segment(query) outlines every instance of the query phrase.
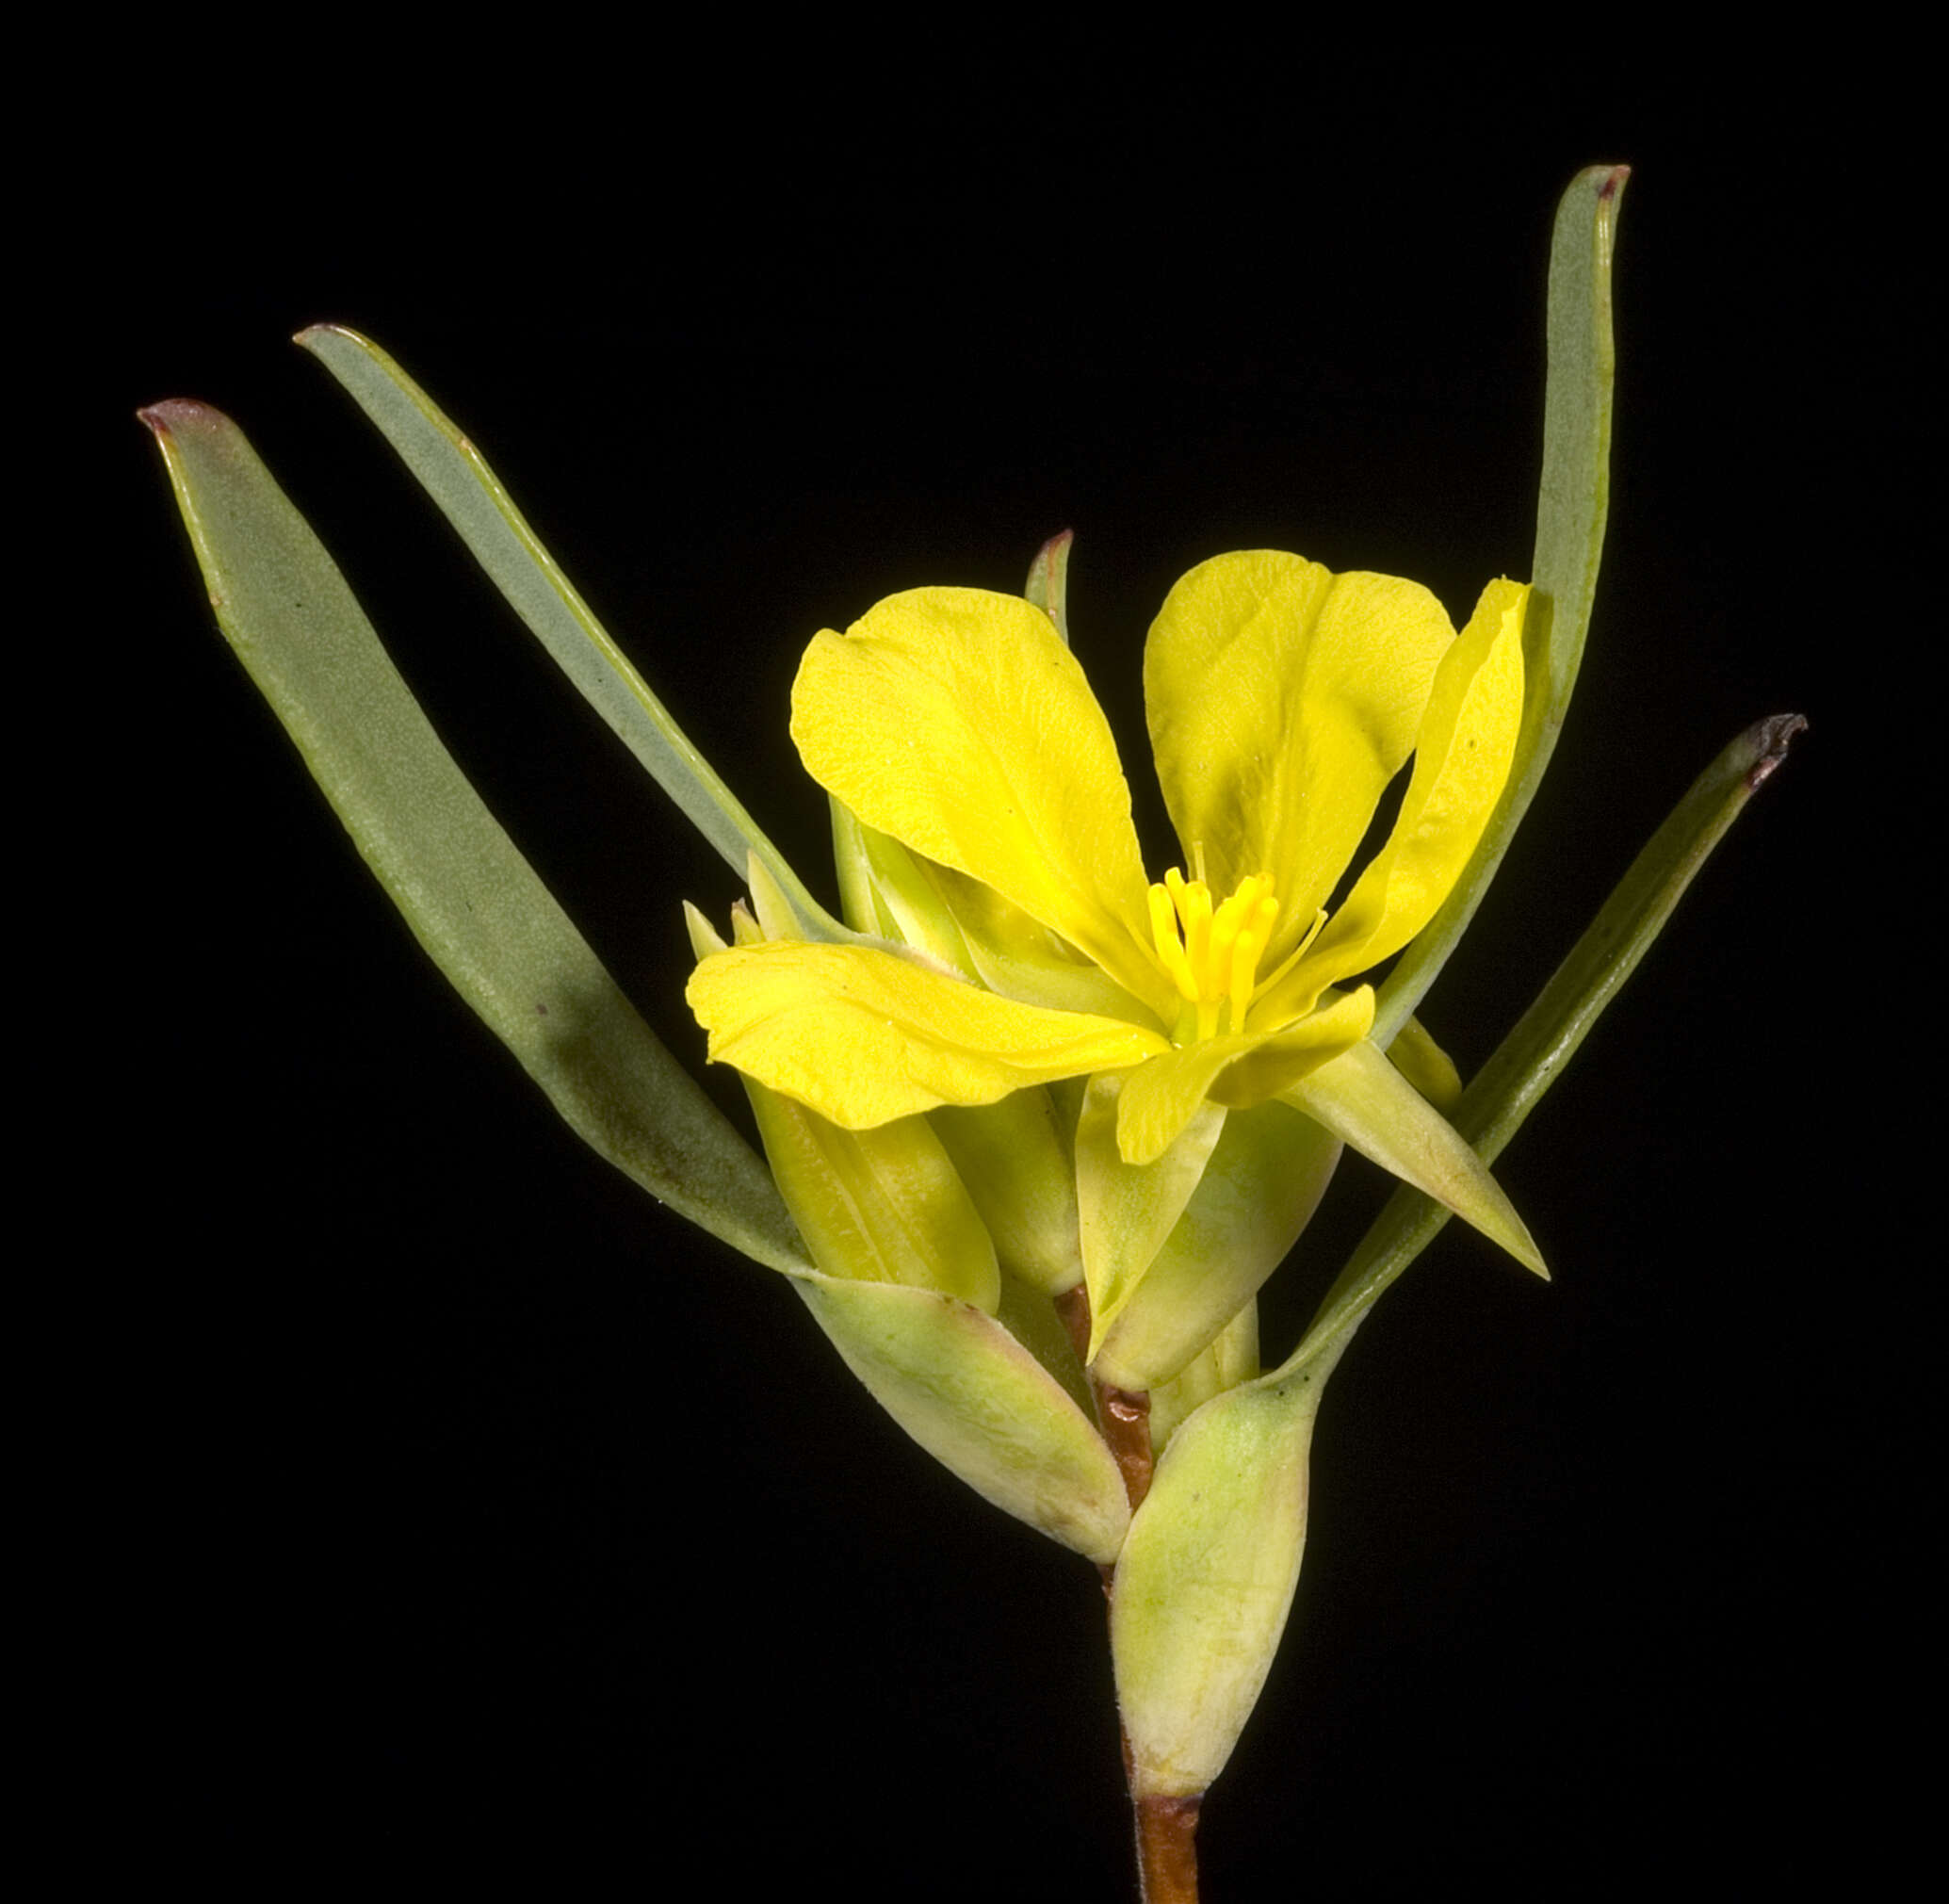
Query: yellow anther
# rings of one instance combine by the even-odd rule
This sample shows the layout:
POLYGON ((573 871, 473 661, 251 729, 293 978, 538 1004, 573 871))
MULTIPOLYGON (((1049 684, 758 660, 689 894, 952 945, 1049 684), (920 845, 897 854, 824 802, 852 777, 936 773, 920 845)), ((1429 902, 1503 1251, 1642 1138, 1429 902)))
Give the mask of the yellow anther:
POLYGON ((1171 869, 1162 884, 1149 887, 1148 898, 1153 936, 1160 961, 1194 1014, 1186 1016, 1177 1035, 1202 1039, 1215 1034, 1225 1007, 1229 1004, 1229 1030, 1241 1032, 1255 990, 1258 967, 1277 920, 1278 909, 1269 875, 1250 875, 1214 911, 1209 888, 1202 879, 1187 880, 1179 869, 1171 869))
MULTIPOLYGON (((1183 948, 1170 893, 1165 886, 1152 885, 1147 891, 1154 943, 1161 961, 1185 999, 1194 1004, 1198 997, 1197 984, 1183 948)), ((1167 876, 1167 883, 1176 876, 1175 871, 1167 876)))

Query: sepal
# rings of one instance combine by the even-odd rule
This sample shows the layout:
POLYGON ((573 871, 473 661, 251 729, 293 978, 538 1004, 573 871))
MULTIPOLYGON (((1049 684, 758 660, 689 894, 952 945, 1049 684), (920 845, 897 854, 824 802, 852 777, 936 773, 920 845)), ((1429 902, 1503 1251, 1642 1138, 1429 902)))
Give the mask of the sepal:
POLYGON ((1362 1041, 1284 1093, 1284 1100, 1306 1112, 1363 1155, 1447 1207, 1546 1280, 1549 1273, 1530 1233, 1477 1153, 1371 1042, 1362 1041))
POLYGON ((1310 1443, 1322 1384, 1311 1372, 1237 1387, 1209 1402, 1179 1427, 1158 1463, 1150 1490, 1133 1520, 1113 1579, 1110 1631, 1133 1797, 1193 1797, 1207 1790, 1227 1761, 1261 1689, 1286 1622, 1297 1583, 1306 1532, 1310 1443))
POLYGON ((1178 1137, 1154 1162, 1139 1165, 1125 1163, 1117 1144, 1119 1099, 1127 1081, 1124 1073, 1093 1076, 1086 1089, 1076 1138, 1077 1186, 1082 1263, 1089 1294, 1091 1323, 1089 1358, 1094 1366, 1109 1330, 1139 1291, 1155 1260, 1191 1201, 1228 1115, 1220 1107, 1201 1103, 1178 1137))
POLYGON ((1208 1349, 1279 1267, 1311 1217, 1339 1162, 1342 1145, 1319 1123, 1284 1104, 1272 1102, 1229 1115, 1195 1190, 1133 1296, 1106 1331, 1094 1364, 1098 1378, 1114 1387, 1153 1392, 1154 1424, 1158 1389, 1208 1349))
POLYGON ((997 1506, 1100 1565, 1113 1560, 1130 1520, 1121 1477, 1102 1438, 1055 1376, 995 1319, 967 1305, 925 1290, 802 1276, 794 1279, 800 1294, 851 1369, 901 1426, 929 1453, 997 1506))

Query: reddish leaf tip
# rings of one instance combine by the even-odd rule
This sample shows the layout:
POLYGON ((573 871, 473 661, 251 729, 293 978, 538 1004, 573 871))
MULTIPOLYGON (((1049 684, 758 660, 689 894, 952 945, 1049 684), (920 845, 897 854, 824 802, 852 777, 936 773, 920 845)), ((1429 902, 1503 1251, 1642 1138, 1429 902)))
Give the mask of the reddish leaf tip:
POLYGON ((136 416, 158 438, 168 436, 173 429, 207 424, 220 418, 220 414, 211 406, 194 399, 166 399, 138 410, 136 416))

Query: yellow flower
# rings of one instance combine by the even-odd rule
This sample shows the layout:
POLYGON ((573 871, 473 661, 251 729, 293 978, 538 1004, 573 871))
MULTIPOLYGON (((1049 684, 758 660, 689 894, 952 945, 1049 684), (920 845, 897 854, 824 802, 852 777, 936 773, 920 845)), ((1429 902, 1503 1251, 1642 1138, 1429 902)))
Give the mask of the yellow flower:
POLYGON ((816 636, 794 683, 792 732, 807 769, 853 816, 916 854, 958 930, 954 970, 870 944, 751 943, 703 959, 687 990, 711 1055, 852 1130, 949 1105, 977 1106, 1056 1079, 1116 1073, 1115 1146, 1126 1166, 1157 1163, 1210 1104, 1235 1109, 1284 1096, 1398 1173, 1431 1189, 1535 1267, 1534 1245, 1478 1164, 1480 1195, 1447 1193, 1412 1161, 1440 1121, 1365 1040, 1375 1012, 1372 985, 1346 987, 1421 930, 1464 870, 1508 777, 1521 709, 1524 585, 1492 581, 1460 636, 1426 588, 1376 574, 1338 575, 1290 554, 1248 551, 1206 561, 1176 584, 1149 633, 1143 667, 1149 731, 1184 863, 1155 885, 1145 878, 1115 744, 1079 665, 1047 616, 1021 598, 960 588, 919 589, 883 600, 848 631, 816 636), (1329 918, 1326 910, 1389 784, 1413 753, 1416 761, 1389 838, 1329 918))

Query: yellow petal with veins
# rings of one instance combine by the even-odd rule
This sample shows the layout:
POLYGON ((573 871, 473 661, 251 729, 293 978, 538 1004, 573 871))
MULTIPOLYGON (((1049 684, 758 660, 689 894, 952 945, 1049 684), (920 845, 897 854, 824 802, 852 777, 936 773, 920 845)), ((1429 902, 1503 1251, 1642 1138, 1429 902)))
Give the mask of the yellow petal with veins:
POLYGON ((1144 1001, 1168 1013, 1170 989, 1149 955, 1145 881, 1124 777, 1107 723, 1078 664, 1044 613, 1019 598, 968 589, 928 587, 884 599, 843 636, 826 630, 813 639, 794 684, 792 731, 808 773, 865 822, 926 857, 974 877, 1065 938, 1144 1001))
POLYGON ((740 947, 704 958, 691 976, 685 996, 709 1035, 708 1054, 849 1129, 865 1129, 945 1104, 986 1105, 1031 1083, 1130 1066, 1167 1048, 1161 1035, 1126 1022, 1020 1004, 873 948, 771 941, 740 947))
POLYGON ((1252 874, 1269 874, 1282 912, 1262 961, 1269 971, 1293 950, 1355 853, 1384 789, 1415 744, 1437 665, 1455 636, 1439 600, 1418 583, 1363 572, 1338 576, 1293 554, 1253 550, 1221 556, 1194 568, 1174 586, 1149 633, 1144 660, 1146 710, 1161 782, 1187 859, 1201 845, 1210 888, 1227 894, 1252 874))

